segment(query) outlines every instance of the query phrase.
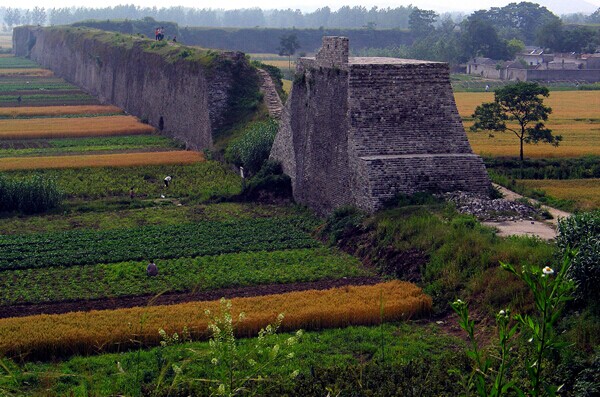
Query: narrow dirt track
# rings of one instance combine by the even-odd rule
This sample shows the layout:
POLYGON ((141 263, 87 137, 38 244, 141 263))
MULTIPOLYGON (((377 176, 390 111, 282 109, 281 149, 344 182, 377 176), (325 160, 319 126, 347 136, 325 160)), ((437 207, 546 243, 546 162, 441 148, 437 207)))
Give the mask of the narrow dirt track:
POLYGON ((59 314, 78 311, 103 310, 147 306, 168 305, 188 302, 217 300, 223 297, 227 298, 248 297, 283 293, 296 291, 315 290, 323 290, 350 285, 372 285, 383 281, 378 277, 359 277, 357 278, 345 278, 333 280, 322 280, 313 282, 282 284, 269 284, 256 286, 220 289, 210 291, 179 293, 170 293, 157 296, 152 295, 112 298, 93 300, 82 300, 65 302, 4 306, 0 306, 0 318, 19 317, 42 314, 59 314))

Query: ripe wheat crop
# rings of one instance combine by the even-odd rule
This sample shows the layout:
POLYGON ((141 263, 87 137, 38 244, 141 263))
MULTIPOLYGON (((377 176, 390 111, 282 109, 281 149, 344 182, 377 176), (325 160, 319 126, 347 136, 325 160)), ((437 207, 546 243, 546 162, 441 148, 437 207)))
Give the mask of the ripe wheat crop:
MULTIPOLYGON (((159 344, 160 340, 158 329, 162 328, 169 333, 180 332, 186 326, 194 338, 207 338, 207 320, 204 313, 207 309, 214 313, 219 311, 219 301, 195 302, 174 305, 101 311, 77 312, 58 315, 42 315, 19 318, 0 319, 0 355, 29 355, 33 357, 46 357, 96 353, 106 351, 123 350, 140 344, 147 346, 159 344)), ((354 325, 375 325, 385 321, 395 321, 413 318, 427 313, 431 310, 432 300, 413 284, 396 280, 371 286, 350 286, 321 291, 313 290, 255 297, 232 299, 232 310, 235 317, 242 311, 246 314, 245 320, 237 325, 237 335, 244 337, 255 335, 258 330, 274 320, 279 313, 286 313, 281 329, 285 331, 299 329, 316 330, 354 325)))
POLYGON ((49 106, 45 107, 41 106, 31 107, 10 107, 0 108, 0 117, 14 118, 21 117, 52 116, 79 115, 82 114, 92 114, 96 115, 101 114, 109 114, 122 113, 121 109, 115 106, 95 105, 84 105, 82 106, 49 106))
POLYGON ((72 155, 60 156, 30 157, 14 157, 0 158, 0 170, 22 170, 45 169, 79 168, 98 167, 121 167, 151 165, 170 165, 191 164, 204 161, 203 155, 199 152, 187 151, 165 151, 160 152, 123 153, 113 154, 72 155))
MULTIPOLYGON (((550 116, 550 120, 561 119, 570 119, 574 120, 581 119, 596 119, 600 118, 600 91, 553 91, 548 98, 544 98, 544 103, 552 108, 553 112, 550 116)), ((477 93, 459 92, 454 94, 459 114, 464 118, 470 118, 477 106, 485 102, 492 102, 494 98, 493 92, 483 93, 477 93)))
POLYGON ((38 68, 20 69, 22 68, 6 68, 4 69, 0 69, 0 76, 27 76, 44 77, 48 77, 53 76, 53 72, 50 70, 38 68))
POLYGON ((42 139, 74 137, 106 136, 123 135, 148 134, 153 132, 154 128, 148 125, 140 123, 134 116, 103 116, 102 117, 86 118, 72 118, 68 119, 62 118, 38 119, 10 119, 0 120, 0 139, 42 139))
MULTIPOLYGON (((554 123, 550 120, 547 124, 554 134, 563 136, 563 140, 557 148, 547 144, 527 144, 524 148, 525 157, 534 158, 555 158, 578 157, 589 155, 600 155, 600 122, 588 122, 554 123)), ((469 141, 475 153, 486 156, 508 156, 516 157, 519 153, 519 142, 517 137, 510 131, 494 133, 494 137, 490 137, 488 133, 484 131, 474 133, 468 131, 473 122, 464 122, 469 141)))

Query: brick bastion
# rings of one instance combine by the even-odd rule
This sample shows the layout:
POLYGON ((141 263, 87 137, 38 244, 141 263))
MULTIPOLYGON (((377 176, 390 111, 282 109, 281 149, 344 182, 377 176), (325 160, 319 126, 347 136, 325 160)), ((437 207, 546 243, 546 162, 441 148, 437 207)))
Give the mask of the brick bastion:
POLYGON ((378 210, 398 193, 464 191, 488 194, 490 183, 482 159, 472 152, 457 110, 450 82, 448 65, 444 63, 390 58, 352 58, 348 56, 348 39, 343 37, 324 37, 322 47, 315 58, 301 58, 297 64, 296 75, 270 157, 281 162, 285 173, 291 177, 295 200, 325 214, 342 205, 353 205, 370 212, 378 210))

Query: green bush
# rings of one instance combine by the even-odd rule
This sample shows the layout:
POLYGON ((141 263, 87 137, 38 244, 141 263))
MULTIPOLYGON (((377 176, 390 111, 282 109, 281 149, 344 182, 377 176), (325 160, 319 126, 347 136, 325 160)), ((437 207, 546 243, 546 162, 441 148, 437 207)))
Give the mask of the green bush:
POLYGON ((263 195, 270 195, 271 197, 284 198, 288 198, 292 196, 291 180, 288 175, 283 174, 283 171, 280 163, 275 161, 267 160, 263 165, 259 172, 249 180, 243 193, 246 198, 252 200, 260 198, 263 195))
POLYGON ((570 248, 577 249, 577 253, 574 259, 570 272, 570 276, 574 279, 577 284, 577 289, 576 294, 579 301, 585 300, 590 303, 597 302, 600 297, 598 286, 600 282, 600 210, 584 213, 559 220, 559 235, 557 238, 557 243, 562 255, 570 248))
POLYGON ((57 187, 55 180, 51 179, 46 179, 38 175, 23 179, 0 177, 0 211, 19 211, 27 214, 40 213, 56 207, 61 204, 62 194, 57 187))
POLYGON ((272 119, 265 121, 256 122, 249 125, 239 138, 233 141, 226 150, 225 155, 226 160, 232 163, 238 167, 243 166, 247 175, 254 175, 260 170, 264 162, 268 159, 278 128, 278 123, 272 119))

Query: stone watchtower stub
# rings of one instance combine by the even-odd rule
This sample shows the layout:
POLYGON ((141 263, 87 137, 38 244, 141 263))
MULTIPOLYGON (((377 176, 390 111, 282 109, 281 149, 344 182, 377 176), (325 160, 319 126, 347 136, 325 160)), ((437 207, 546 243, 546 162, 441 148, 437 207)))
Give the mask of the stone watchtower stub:
POLYGON ((281 162, 284 172, 290 176, 295 200, 325 215, 342 205, 353 205, 368 211, 376 211, 399 194, 413 194, 417 192, 443 192, 460 190, 483 194, 488 192, 490 184, 482 159, 473 153, 456 106, 450 80, 448 64, 444 63, 418 60, 376 57, 348 57, 348 39, 343 37, 323 37, 323 46, 314 58, 300 58, 294 81, 271 153, 271 158, 281 162))
POLYGON ((347 69, 349 60, 349 40, 347 37, 333 36, 325 36, 322 40, 322 46, 316 55, 316 66, 319 67, 334 68, 347 69))

